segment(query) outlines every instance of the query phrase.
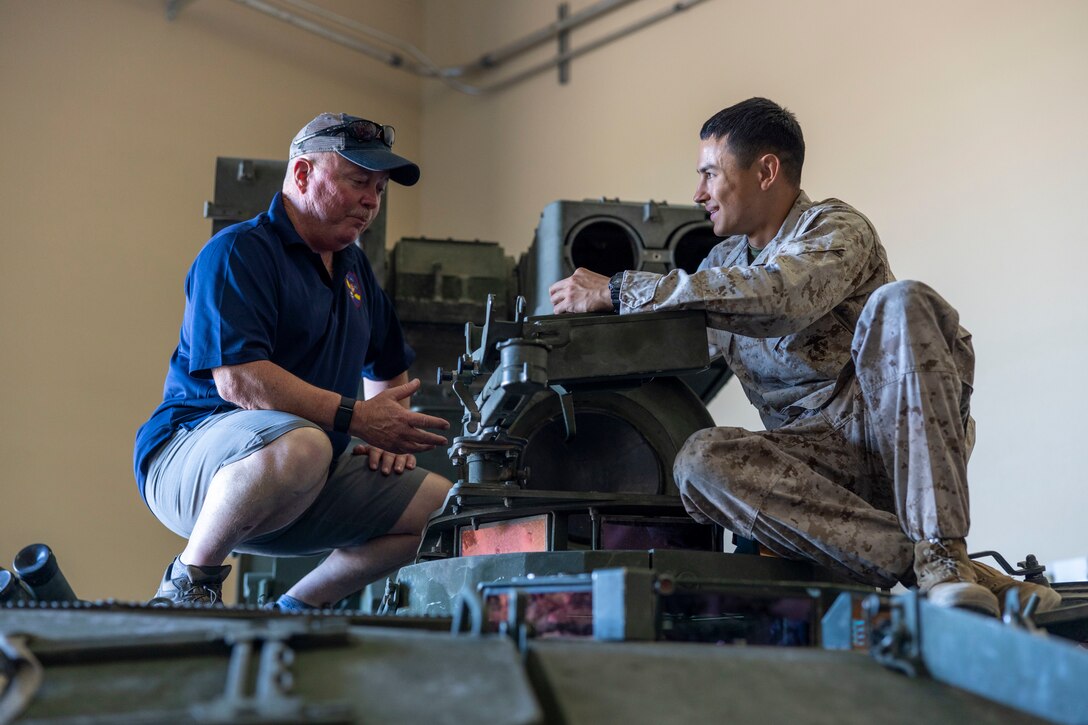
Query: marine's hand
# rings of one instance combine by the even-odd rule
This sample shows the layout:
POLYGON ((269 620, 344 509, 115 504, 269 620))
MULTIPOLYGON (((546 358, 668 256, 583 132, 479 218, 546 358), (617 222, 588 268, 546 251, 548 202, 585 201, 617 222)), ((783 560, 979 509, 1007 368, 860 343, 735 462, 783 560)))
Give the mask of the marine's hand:
POLYGON ((609 277, 592 272, 579 266, 571 276, 555 283, 548 289, 555 313, 607 312, 613 310, 610 291, 608 287, 609 277))
POLYGON ((400 474, 407 470, 413 470, 416 466, 415 456, 411 454, 395 454, 367 444, 361 444, 354 447, 352 455, 365 455, 369 457, 369 466, 371 470, 380 470, 385 476, 393 472, 400 474))
POLYGON ((447 444, 447 438, 424 429, 448 430, 449 422, 441 418, 408 410, 400 401, 407 399, 419 389, 421 384, 418 378, 407 383, 390 388, 360 403, 361 411, 358 428, 353 427, 352 432, 379 449, 397 454, 414 453, 430 450, 437 446, 447 444))

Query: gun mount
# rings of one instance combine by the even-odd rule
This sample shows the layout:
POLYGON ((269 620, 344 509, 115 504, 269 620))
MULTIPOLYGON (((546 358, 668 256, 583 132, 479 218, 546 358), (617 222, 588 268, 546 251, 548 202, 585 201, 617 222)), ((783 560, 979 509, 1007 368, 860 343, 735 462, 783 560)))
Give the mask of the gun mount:
POLYGON ((578 434, 573 394, 594 389, 633 387, 656 378, 700 371, 710 364, 705 342, 705 316, 698 312, 655 313, 618 318, 613 315, 584 315, 525 317, 525 298, 518 298, 513 322, 493 319, 493 297, 489 296, 484 325, 466 324, 466 352, 458 359, 455 371, 438 370, 438 382, 448 382, 464 408, 462 435, 456 437, 448 454, 462 474, 459 483, 488 487, 526 484, 530 473, 519 466, 528 439, 511 434, 511 429, 534 401, 551 391, 557 398, 562 415, 564 441, 573 441, 578 434), (473 396, 470 386, 483 376, 487 379, 481 391, 473 396))
POLYGON ((420 552, 420 560, 488 553, 614 549, 623 534, 698 541, 698 549, 707 550, 720 546, 720 532, 690 520, 683 511, 670 469, 677 450, 692 432, 713 424, 700 400, 674 376, 704 369, 709 363, 703 313, 687 311, 624 316, 606 315, 524 316, 525 301, 518 299, 513 320, 497 320, 490 299, 483 325, 465 325, 466 348, 452 371, 438 370, 438 380, 449 383, 464 409, 461 434, 454 438, 448 452, 459 474, 443 509, 432 518, 420 552))

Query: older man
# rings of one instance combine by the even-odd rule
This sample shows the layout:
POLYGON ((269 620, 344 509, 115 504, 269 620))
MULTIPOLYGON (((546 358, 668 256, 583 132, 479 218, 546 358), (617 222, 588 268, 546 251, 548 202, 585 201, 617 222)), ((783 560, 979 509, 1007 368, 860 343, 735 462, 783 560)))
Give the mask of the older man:
POLYGON ((918 282, 895 282, 875 229, 866 217, 836 198, 814 203, 800 188, 805 149, 802 132, 793 114, 767 99, 753 98, 716 113, 702 126, 695 201, 707 209, 716 235, 727 238, 713 249, 696 274, 625 271, 610 279, 581 269, 550 288, 556 312, 614 311, 623 313, 680 308, 706 310, 712 343, 719 349, 761 415, 766 432, 720 426, 695 433, 679 453, 673 469, 687 510, 699 521, 713 520, 783 556, 810 559, 864 582, 889 587, 898 582, 915 583, 937 603, 997 614, 1008 589, 1040 596, 1040 610, 1056 606, 1061 597, 1051 589, 1017 581, 968 558, 964 541, 970 525, 966 468, 975 432, 969 409, 974 362, 970 336, 958 323, 958 313, 932 289, 918 282))
POLYGON ((283 190, 272 199, 268 212, 220 231, 200 251, 185 282, 186 303, 178 346, 170 361, 162 402, 136 436, 135 471, 141 494, 156 518, 189 542, 167 568, 153 604, 217 603, 229 568, 222 563, 232 551, 279 556, 330 554, 275 603, 282 609, 299 609, 333 603, 412 558, 428 514, 441 505, 450 482, 415 466, 414 454, 446 443, 444 436, 425 430, 449 428, 443 419, 409 411, 408 400, 420 385, 406 375, 413 358, 393 309, 356 240, 379 214, 383 192, 390 181, 409 186, 420 178, 417 165, 393 153, 394 128, 353 116, 320 114, 293 138, 283 190), (363 377, 365 400, 354 400, 363 377), (353 436, 366 443, 348 450, 353 436))

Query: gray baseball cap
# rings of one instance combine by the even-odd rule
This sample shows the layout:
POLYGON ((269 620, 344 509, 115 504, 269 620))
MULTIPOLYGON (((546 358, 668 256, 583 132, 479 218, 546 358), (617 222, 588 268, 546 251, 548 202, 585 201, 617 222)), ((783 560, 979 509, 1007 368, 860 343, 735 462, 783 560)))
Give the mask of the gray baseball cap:
POLYGON ((395 133, 392 126, 382 125, 359 117, 342 114, 321 113, 301 129, 291 143, 289 159, 293 159, 306 153, 334 151, 355 164, 369 170, 389 172, 391 180, 406 186, 414 185, 419 179, 420 171, 418 165, 390 151, 395 133))

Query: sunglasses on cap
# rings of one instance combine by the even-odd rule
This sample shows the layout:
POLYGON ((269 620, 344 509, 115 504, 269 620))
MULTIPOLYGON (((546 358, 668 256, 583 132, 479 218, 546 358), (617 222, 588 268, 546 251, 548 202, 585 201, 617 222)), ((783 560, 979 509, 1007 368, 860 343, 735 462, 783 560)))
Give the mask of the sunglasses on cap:
POLYGON ((307 135, 295 141, 295 145, 299 146, 306 141, 316 137, 324 136, 343 135, 362 143, 367 143, 378 139, 388 147, 392 147, 395 137, 395 128, 389 125, 381 125, 365 119, 357 119, 326 128, 307 135))

